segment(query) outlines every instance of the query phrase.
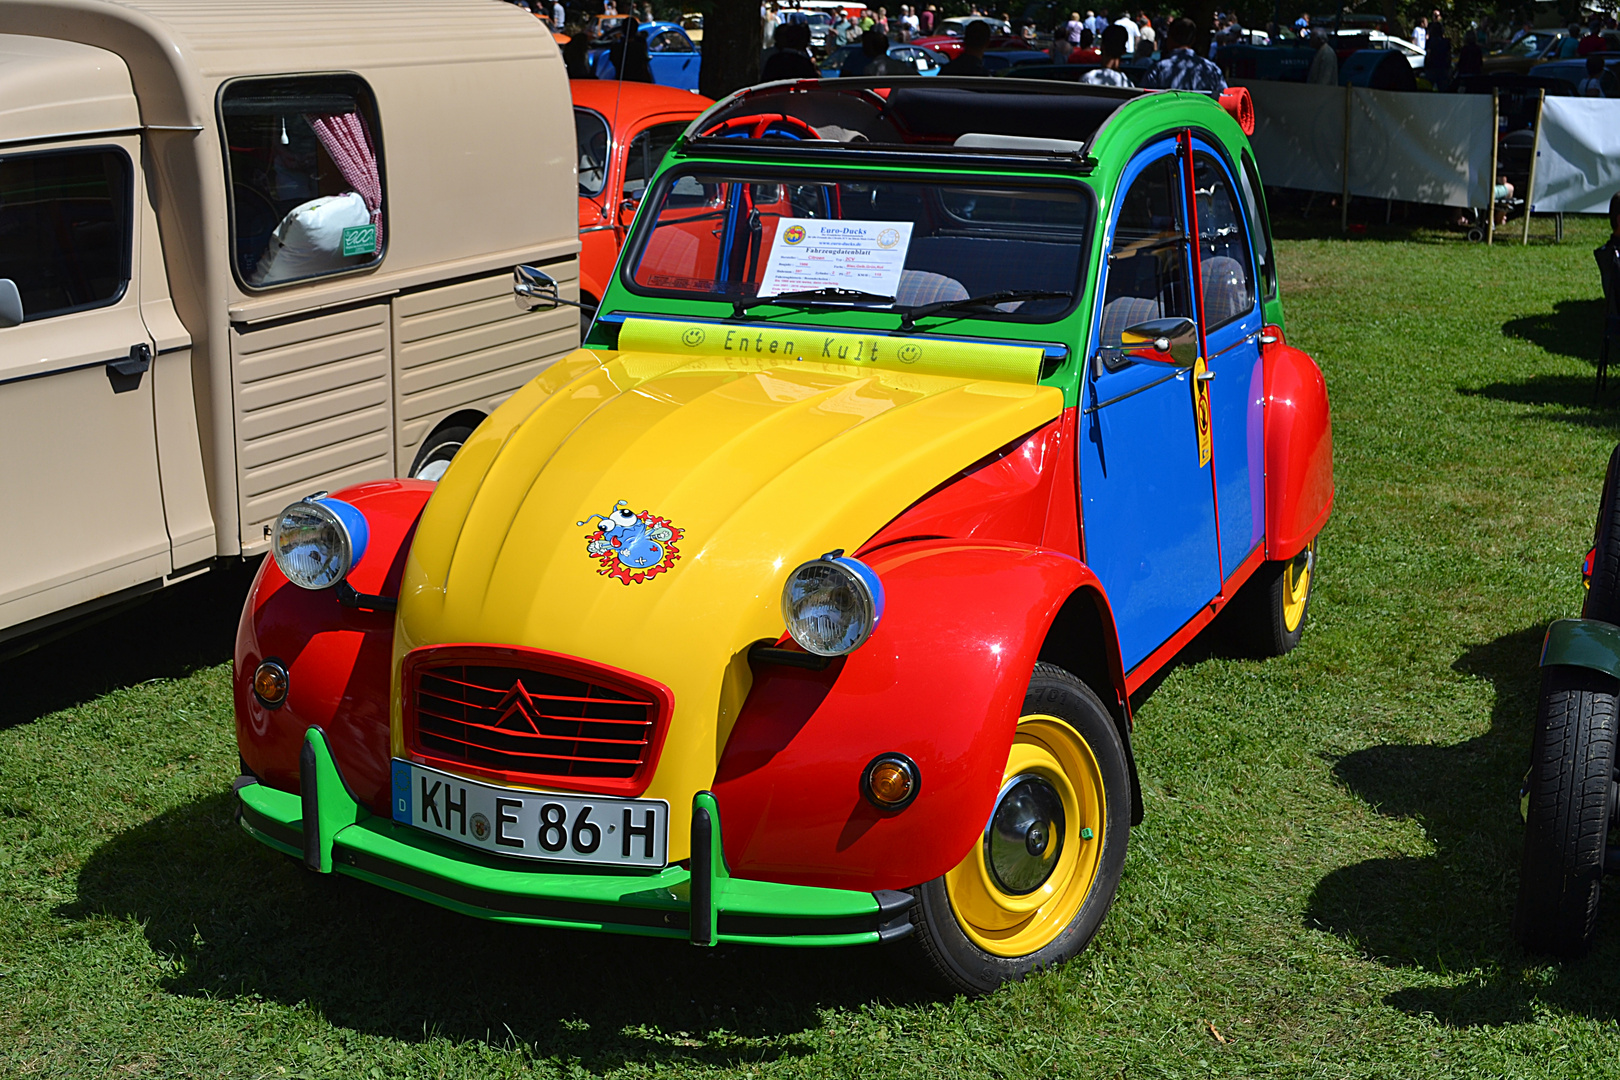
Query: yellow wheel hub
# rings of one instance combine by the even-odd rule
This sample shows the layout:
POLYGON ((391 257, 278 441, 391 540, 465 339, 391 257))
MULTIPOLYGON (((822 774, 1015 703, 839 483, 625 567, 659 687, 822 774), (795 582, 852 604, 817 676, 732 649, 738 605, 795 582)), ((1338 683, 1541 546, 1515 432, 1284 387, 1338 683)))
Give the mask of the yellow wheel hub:
POLYGON ((1096 881, 1105 830, 1105 792, 1097 760, 1083 738, 1065 722, 1051 715, 1033 714, 1020 718, 998 799, 988 828, 963 861, 946 875, 946 891, 961 929, 978 947, 996 956, 1013 957, 1030 955, 1053 941, 1074 919, 1096 881))
POLYGON ((1283 583, 1283 617, 1286 630, 1291 633, 1298 629, 1303 619, 1310 590, 1314 564, 1314 542, 1288 563, 1284 570, 1283 583))

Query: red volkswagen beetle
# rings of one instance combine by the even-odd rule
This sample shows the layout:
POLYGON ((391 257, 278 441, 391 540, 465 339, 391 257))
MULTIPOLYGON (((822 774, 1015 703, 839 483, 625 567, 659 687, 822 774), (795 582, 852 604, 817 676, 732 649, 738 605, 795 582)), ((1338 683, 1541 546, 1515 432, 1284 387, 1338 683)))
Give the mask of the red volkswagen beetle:
POLYGON ((575 80, 570 83, 575 115, 578 164, 579 224, 582 247, 580 256, 582 331, 587 328, 614 268, 621 245, 648 182, 667 151, 692 121, 714 102, 685 90, 638 82, 575 80))

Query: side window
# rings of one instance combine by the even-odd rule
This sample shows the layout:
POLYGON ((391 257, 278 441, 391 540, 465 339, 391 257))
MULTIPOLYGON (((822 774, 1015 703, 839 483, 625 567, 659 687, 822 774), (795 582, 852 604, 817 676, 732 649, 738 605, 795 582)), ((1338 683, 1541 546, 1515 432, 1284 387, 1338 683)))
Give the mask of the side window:
POLYGON ((679 138, 688 125, 684 122, 653 125, 635 136, 628 149, 624 186, 624 197, 639 200, 652 176, 668 151, 679 138))
POLYGON ((1254 226, 1254 247, 1259 263, 1259 271, 1263 298, 1268 301, 1276 298, 1278 291, 1277 277, 1269 219, 1263 199, 1263 190, 1252 158, 1246 150, 1242 156, 1243 169, 1240 176, 1244 196, 1249 212, 1249 219, 1254 226))
POLYGON ((1109 256, 1100 336, 1103 349, 1119 349, 1123 329, 1150 319, 1170 317, 1194 317, 1189 281, 1188 248, 1176 155, 1169 154, 1151 163, 1136 177, 1122 199, 1109 256))
POLYGON ((1207 152, 1196 150, 1193 156, 1199 238, 1200 278, 1206 331, 1212 331, 1243 316, 1254 308, 1255 298, 1250 250, 1238 199, 1226 172, 1219 162, 1207 152))
POLYGON ((688 53, 694 51, 692 46, 685 36, 673 30, 666 30, 654 36, 648 43, 648 52, 653 53, 688 53))
POLYGON ((578 158, 578 191, 581 196, 594 196, 600 193, 606 182, 609 150, 609 132, 606 120, 601 115, 586 109, 576 108, 574 112, 578 158))
POLYGON ((226 144, 234 261, 238 277, 246 287, 264 287, 366 267, 381 261, 385 241, 383 163, 375 98, 358 77, 338 75, 236 80, 221 89, 220 110, 226 144))
POLYGON ((131 165, 122 150, 99 148, 0 156, 0 277, 12 279, 19 290, 26 322, 117 303, 123 295, 130 277, 131 225, 131 165))

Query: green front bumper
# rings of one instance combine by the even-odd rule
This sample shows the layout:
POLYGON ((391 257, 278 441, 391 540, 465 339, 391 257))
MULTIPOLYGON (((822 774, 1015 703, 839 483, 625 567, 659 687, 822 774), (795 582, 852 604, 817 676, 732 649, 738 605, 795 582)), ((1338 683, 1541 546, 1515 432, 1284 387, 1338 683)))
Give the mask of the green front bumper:
POLYGON ((308 731, 301 756, 301 797, 243 777, 237 784, 242 828, 261 842, 303 861, 314 871, 343 873, 461 913, 501 921, 689 940, 702 946, 725 942, 801 946, 842 946, 895 940, 912 932, 910 893, 840 890, 731 878, 721 852, 718 805, 709 791, 694 796, 691 868, 673 865, 655 874, 574 873, 499 859, 374 815, 350 796, 319 728, 308 731))

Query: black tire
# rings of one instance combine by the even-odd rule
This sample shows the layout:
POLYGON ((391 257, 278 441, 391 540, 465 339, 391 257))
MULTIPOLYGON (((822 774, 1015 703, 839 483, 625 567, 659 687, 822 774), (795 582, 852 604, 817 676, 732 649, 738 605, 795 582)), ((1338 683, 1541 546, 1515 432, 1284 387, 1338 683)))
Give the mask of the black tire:
POLYGON ((1593 938, 1613 803, 1617 696, 1620 680, 1586 668, 1554 666, 1543 669, 1542 688, 1533 740, 1531 768, 1527 780, 1526 832, 1513 930, 1516 938, 1529 950, 1574 958, 1587 953, 1593 938))
MULTIPOLYGON (((1061 721, 1085 743, 1096 763, 1101 780, 1103 813, 1102 845, 1090 883, 1074 915, 1044 945, 1024 955, 1004 956, 987 951, 970 938, 952 902, 945 875, 911 890, 919 898, 912 915, 916 930, 909 941, 925 979, 947 993, 985 994, 1040 969, 1067 961, 1084 950, 1101 924, 1114 898, 1126 857, 1132 808, 1131 778, 1124 745, 1112 717, 1093 691, 1073 675, 1051 664, 1038 663, 1027 690, 1021 717, 1048 716, 1061 721)), ((967 859, 974 859, 985 841, 978 841, 967 859)), ((1079 837, 1079 821, 1072 831, 1079 837)))
POLYGON ((1620 625, 1620 445, 1616 445, 1609 459, 1594 531, 1594 555, 1589 587, 1583 606, 1582 617, 1620 625))
POLYGON ((1314 541, 1292 559, 1264 562, 1244 585, 1223 614, 1231 641, 1242 655, 1263 658, 1281 656, 1293 650, 1301 641, 1308 618, 1317 570, 1317 545, 1314 541), (1303 600, 1299 597, 1296 588, 1301 571, 1305 574, 1303 600))
POLYGON ((410 478, 437 480, 464 443, 472 434, 473 428, 461 425, 442 428, 429 437, 418 452, 410 473, 410 478))

